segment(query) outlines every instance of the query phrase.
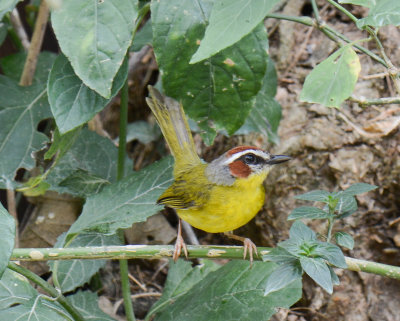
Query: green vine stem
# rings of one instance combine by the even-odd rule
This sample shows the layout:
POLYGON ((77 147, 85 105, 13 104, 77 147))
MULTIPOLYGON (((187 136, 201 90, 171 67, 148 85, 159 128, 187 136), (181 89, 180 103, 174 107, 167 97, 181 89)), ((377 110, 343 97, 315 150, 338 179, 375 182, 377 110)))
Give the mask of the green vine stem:
MULTIPOLYGON (((171 245, 127 245, 125 246, 89 247, 63 248, 24 248, 14 249, 11 258, 14 261, 36 261, 59 260, 82 259, 150 259, 171 258, 175 247, 171 245)), ((188 245, 188 249, 189 253, 188 258, 228 259, 243 259, 243 247, 239 246, 216 246, 194 245, 188 245)), ((348 270, 366 272, 384 276, 400 280, 400 267, 383 264, 374 262, 346 257, 346 262, 348 265, 348 270)), ((258 255, 254 260, 261 260, 262 255, 266 254, 272 249, 263 247, 258 247, 258 255)))
POLYGON ((29 270, 21 266, 11 262, 10 261, 7 267, 12 270, 24 276, 31 281, 42 288, 44 290, 52 297, 62 306, 68 311, 75 321, 83 321, 85 320, 82 316, 68 300, 58 291, 48 283, 41 278, 37 275, 29 270))

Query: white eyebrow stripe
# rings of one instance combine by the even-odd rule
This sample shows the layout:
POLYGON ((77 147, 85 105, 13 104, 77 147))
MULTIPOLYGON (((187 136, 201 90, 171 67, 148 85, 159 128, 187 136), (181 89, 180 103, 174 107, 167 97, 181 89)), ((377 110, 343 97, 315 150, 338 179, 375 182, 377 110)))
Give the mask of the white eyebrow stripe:
POLYGON ((265 159, 266 158, 270 155, 269 154, 261 150, 249 149, 233 154, 226 160, 222 163, 225 165, 232 163, 235 160, 246 154, 251 153, 255 155, 259 156, 265 159))

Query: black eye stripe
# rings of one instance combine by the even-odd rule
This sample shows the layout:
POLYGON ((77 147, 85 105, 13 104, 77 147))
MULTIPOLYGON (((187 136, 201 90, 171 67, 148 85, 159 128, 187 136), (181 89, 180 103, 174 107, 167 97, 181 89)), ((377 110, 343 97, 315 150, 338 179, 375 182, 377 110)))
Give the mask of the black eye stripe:
POLYGON ((248 154, 243 155, 238 159, 244 162, 245 164, 252 165, 264 164, 265 163, 265 159, 252 153, 248 153, 248 154))

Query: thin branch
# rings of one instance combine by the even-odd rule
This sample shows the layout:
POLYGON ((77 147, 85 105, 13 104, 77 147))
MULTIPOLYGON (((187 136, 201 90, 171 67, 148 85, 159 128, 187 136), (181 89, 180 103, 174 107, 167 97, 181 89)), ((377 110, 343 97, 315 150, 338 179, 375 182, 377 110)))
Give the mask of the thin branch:
POLYGON ((22 75, 20 81, 20 86, 27 86, 31 85, 35 72, 37 64, 38 57, 42 45, 43 39, 47 24, 48 20, 49 13, 49 9, 47 5, 45 0, 42 0, 40 5, 37 19, 35 25, 30 47, 29 48, 22 75))
MULTIPOLYGON (((170 245, 129 245, 125 246, 89 247, 65 248, 26 248, 14 249, 11 260, 30 261, 65 260, 76 259, 151 259, 172 258, 174 250, 174 246, 170 245)), ((222 246, 188 245, 188 258, 229 259, 243 259, 243 247, 239 246, 222 246)), ((365 272, 400 280, 400 267, 363 260, 346 257, 346 262, 348 265, 348 270, 365 272)), ((272 248, 258 247, 258 255, 254 260, 261 260, 261 257, 269 252, 272 248)))
POLYGON ((400 97, 388 97, 372 99, 365 99, 357 98, 352 96, 352 97, 349 98, 349 100, 357 103, 361 106, 379 105, 394 104, 400 104, 400 97))
POLYGON ((12 189, 10 188, 6 190, 7 200, 7 207, 8 211, 14 218, 16 227, 15 236, 15 247, 19 247, 19 230, 18 226, 19 226, 18 222, 17 209, 15 195, 15 191, 12 189))
POLYGON ((11 11, 10 16, 10 20, 13 27, 16 32, 17 35, 20 40, 22 45, 26 52, 29 50, 30 44, 27 33, 26 32, 21 21, 20 16, 18 10, 15 8, 11 11))

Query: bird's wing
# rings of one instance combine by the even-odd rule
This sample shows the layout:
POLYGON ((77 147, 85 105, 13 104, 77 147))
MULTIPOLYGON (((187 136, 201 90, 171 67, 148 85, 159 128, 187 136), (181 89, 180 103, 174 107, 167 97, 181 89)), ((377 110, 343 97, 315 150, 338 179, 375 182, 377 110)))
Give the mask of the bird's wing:
MULTIPOLYGON (((207 180, 204 175, 199 174, 198 170, 191 170, 187 172, 181 172, 170 187, 159 197, 157 203, 162 204, 175 209, 193 209, 200 208, 206 204, 210 197, 214 184, 207 180)), ((200 167, 204 169, 204 165, 200 167)))

